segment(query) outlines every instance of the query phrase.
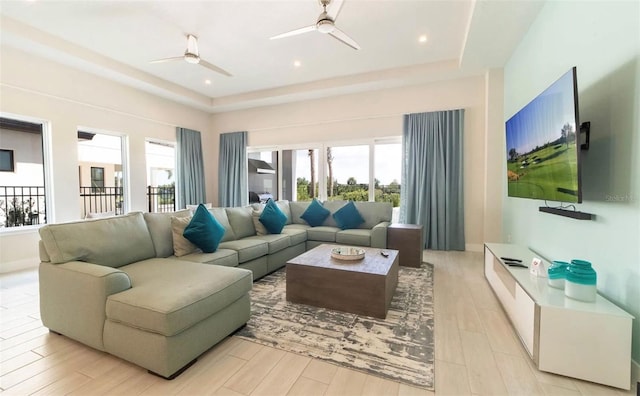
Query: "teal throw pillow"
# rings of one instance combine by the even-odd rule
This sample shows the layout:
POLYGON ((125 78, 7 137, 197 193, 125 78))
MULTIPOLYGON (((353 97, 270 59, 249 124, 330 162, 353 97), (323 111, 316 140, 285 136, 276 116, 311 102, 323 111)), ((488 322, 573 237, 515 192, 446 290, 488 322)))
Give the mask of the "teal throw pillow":
POLYGON ((216 251, 220 242, 224 236, 225 228, 218 222, 204 205, 199 204, 190 222, 185 229, 183 233, 184 237, 199 248, 206 253, 211 253, 216 251))
POLYGON ((300 217, 304 220, 311 226, 321 226, 326 218, 330 215, 330 211, 324 207, 318 200, 314 199, 311 203, 300 217))
POLYGON ((283 228, 287 221, 287 217, 272 199, 269 199, 264 208, 261 215, 260 214, 259 220, 265 227, 270 234, 280 234, 283 228))
POLYGON ((333 214, 334 219, 339 228, 343 230, 356 228, 365 221, 360 214, 355 205, 353 201, 349 201, 349 202, 333 214))

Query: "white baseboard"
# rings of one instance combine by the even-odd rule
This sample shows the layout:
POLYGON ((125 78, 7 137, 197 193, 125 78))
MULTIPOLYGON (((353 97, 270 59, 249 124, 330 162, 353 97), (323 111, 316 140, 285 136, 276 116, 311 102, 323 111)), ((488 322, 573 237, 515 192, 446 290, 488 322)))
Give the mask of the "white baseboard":
POLYGON ((24 270, 29 269, 34 269, 38 267, 40 261, 38 257, 33 257, 35 258, 23 259, 14 261, 6 262, 2 262, 0 265, 0 273, 6 273, 24 270))
POLYGON ((483 252, 484 250, 484 245, 482 244, 467 244, 465 245, 465 249, 466 251, 479 252, 483 252))

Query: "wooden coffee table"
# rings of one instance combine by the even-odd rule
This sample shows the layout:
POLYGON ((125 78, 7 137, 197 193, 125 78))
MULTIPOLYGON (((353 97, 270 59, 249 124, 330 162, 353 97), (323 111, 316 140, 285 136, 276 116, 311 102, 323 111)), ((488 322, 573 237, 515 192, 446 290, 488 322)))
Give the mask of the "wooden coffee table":
POLYGON ((365 248, 365 258, 357 261, 338 260, 331 257, 331 251, 336 245, 322 244, 288 261, 286 269, 286 297, 288 301, 343 311, 362 315, 385 318, 398 281, 398 251, 389 249, 365 248), (384 257, 380 252, 385 252, 389 257, 384 257))

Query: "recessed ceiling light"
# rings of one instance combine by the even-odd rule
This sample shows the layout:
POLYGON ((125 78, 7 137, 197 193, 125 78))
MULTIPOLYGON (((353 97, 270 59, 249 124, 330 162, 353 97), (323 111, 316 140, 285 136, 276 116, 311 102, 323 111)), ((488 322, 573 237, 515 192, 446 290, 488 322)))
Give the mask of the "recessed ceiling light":
POLYGON ((423 35, 419 36, 419 40, 418 38, 419 43, 426 43, 428 41, 427 36, 428 35, 423 35))
POLYGON ((213 82, 209 79, 207 79, 203 82, 207 85, 211 85, 212 83, 213 82))
POLYGON ((301 62, 299 60, 295 60, 293 63, 293 66, 297 68, 301 66, 301 62))

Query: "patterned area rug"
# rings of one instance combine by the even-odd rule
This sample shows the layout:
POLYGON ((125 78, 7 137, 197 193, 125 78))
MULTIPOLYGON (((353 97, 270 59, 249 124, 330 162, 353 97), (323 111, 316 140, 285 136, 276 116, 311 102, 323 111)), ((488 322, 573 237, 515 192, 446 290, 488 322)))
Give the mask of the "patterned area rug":
POLYGON ((385 320, 286 302, 286 274, 284 268, 254 283, 251 294, 252 306, 252 315, 247 325, 234 334, 246 339, 292 352, 320 359, 407 384, 434 390, 434 342, 433 335, 434 325, 433 302, 433 265, 424 262, 421 268, 400 267, 398 285, 385 320))

